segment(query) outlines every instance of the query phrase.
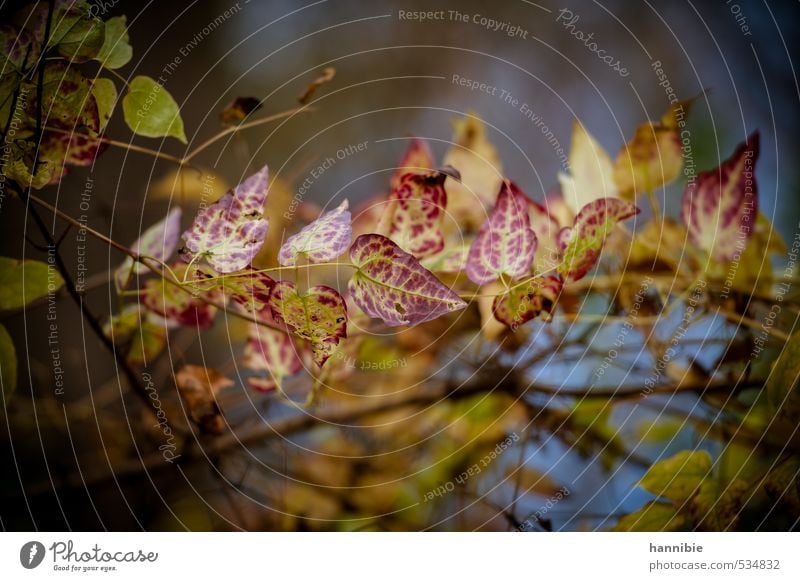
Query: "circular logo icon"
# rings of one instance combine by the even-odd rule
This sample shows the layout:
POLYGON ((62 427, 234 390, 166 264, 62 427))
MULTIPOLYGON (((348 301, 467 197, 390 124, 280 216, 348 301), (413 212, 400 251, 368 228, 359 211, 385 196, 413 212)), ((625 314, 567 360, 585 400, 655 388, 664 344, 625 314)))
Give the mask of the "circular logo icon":
POLYGON ((45 556, 45 548, 43 544, 37 541, 30 541, 23 545, 20 551, 20 561, 23 567, 27 569, 33 569, 40 565, 45 556))

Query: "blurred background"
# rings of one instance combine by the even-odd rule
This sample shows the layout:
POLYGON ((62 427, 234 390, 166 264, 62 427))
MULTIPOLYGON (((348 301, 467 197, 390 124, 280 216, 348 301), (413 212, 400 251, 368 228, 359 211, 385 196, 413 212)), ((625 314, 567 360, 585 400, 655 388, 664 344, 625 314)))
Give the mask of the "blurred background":
MULTIPOLYGON (((119 72, 128 79, 138 74, 160 77, 180 105, 189 143, 138 138, 133 141, 179 157, 220 131, 219 112, 237 96, 261 99, 263 116, 287 110, 326 66, 337 69, 334 80, 319 89, 312 110, 219 140, 193 159, 205 171, 215 196, 267 163, 284 205, 325 159, 335 158, 322 179, 312 178, 303 199, 327 207, 348 198, 353 204, 384 192, 410 135, 427 138, 439 160, 451 145, 454 119, 473 111, 486 122, 488 137, 500 151, 505 174, 538 200, 556 184, 576 119, 614 156, 640 123, 660 118, 669 106, 669 88, 682 99, 698 97, 689 115, 692 155, 698 170, 716 167, 753 130, 762 134, 758 176, 761 209, 788 241, 798 230, 798 84, 795 67, 800 10, 796 1, 574 1, 431 1, 263 0, 162 2, 105 2, 109 15, 126 14, 135 58, 119 72), (586 45, 592 42, 619 63, 617 72, 586 45), (444 19, 420 21, 408 13, 438 11, 444 19), (486 84, 485 91, 461 85, 459 78, 486 84)), ((496 491, 486 482, 473 492, 483 501, 458 495, 432 510, 425 503, 425 494, 448 480, 429 462, 398 485, 376 467, 375 456, 403 464, 402 447, 436 437, 435 421, 409 442, 376 429, 329 427, 304 435, 245 441, 218 454, 208 442, 197 440, 187 462, 147 464, 159 442, 139 401, 126 392, 113 361, 83 325, 74 304, 64 299, 57 306, 65 395, 55 398, 46 309, 32 309, 3 319, 18 345, 21 381, 0 429, 0 457, 5 475, 0 481, 0 525, 4 530, 159 529, 509 529, 503 510, 513 497, 513 484, 496 491)), ((568 487, 569 493, 547 512, 548 526, 558 530, 608 528, 616 517, 640 506, 647 495, 630 491, 644 468, 633 459, 595 461, 598 455, 510 421, 487 441, 515 434, 528 444, 510 448, 505 463, 526 459, 532 491, 514 510, 517 523, 568 487)), ((92 168, 74 170, 47 198, 73 216, 85 215, 90 225, 129 245, 179 197, 174 165, 112 146, 92 168), (90 182, 89 211, 80 205, 90 182)), ((233 373, 241 330, 230 320, 202 337, 190 332, 171 337, 168 352, 149 369, 166 404, 181 414, 170 371, 182 363, 201 361, 233 373)), ((245 430, 292 416, 295 410, 248 394, 225 407, 228 422, 245 430)), ((1 255, 45 259, 24 242, 27 230, 20 204, 5 200, 1 255)), ((89 239, 86 249, 89 272, 102 274, 120 263, 120 255, 89 239)), ((112 289, 103 285, 87 295, 88 306, 105 316, 119 308, 112 289)), ((646 451, 682 450, 698 439, 687 429, 646 451)), ((485 403, 469 413, 501 418, 513 408, 514 400, 485 403)), ((660 193, 669 213, 676 215, 683 181, 660 193)), ((110 123, 108 135, 125 142, 131 135, 119 116, 110 123)), ((462 436, 441 436, 430 458, 450 457, 449 443, 462 436)), ((66 238, 64 255, 77 266, 74 231, 66 238)), ((437 366, 436 361, 420 359, 419 366, 437 366)), ((414 414, 396 421, 414 423, 414 414)))

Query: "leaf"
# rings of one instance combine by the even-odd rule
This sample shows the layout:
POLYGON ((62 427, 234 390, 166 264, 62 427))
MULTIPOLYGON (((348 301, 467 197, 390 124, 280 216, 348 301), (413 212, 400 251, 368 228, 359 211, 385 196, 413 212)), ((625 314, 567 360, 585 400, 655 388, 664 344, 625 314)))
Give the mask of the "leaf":
POLYGON ((306 89, 302 95, 298 97, 298 101, 302 106, 309 102, 320 86, 331 81, 334 77, 336 72, 334 67, 326 67, 322 72, 306 89))
POLYGON ((99 53, 94 57, 107 69, 119 69, 131 60, 133 51, 129 41, 129 37, 126 17, 123 15, 110 18, 105 22, 105 34, 103 43, 99 53))
POLYGON ((733 155, 714 170, 702 172, 688 184, 683 194, 682 219, 688 228, 690 240, 716 260, 730 261, 743 252, 754 230, 758 209, 758 195, 755 174, 755 166, 759 153, 759 136, 757 132, 748 137, 747 141, 739 145, 733 155))
POLYGON ((243 121, 254 112, 261 108, 261 101, 254 97, 236 97, 233 101, 224 108, 219 114, 219 118, 222 123, 228 125, 237 125, 243 121))
POLYGON ((621 150, 617 157, 614 168, 614 179, 621 196, 631 201, 638 192, 654 192, 679 176, 683 165, 683 159, 679 129, 679 124, 684 122, 690 101, 675 103, 659 122, 648 122, 638 126, 632 139, 621 150))
POLYGON ((724 531, 734 528, 739 517, 745 498, 751 490, 751 485, 741 479, 735 479, 729 482, 721 482, 713 478, 707 478, 702 483, 698 492, 691 500, 691 511, 702 530, 715 531, 724 531))
POLYGON ((386 211, 390 237, 403 249, 418 258, 432 255, 442 251, 445 243, 442 225, 447 203, 444 183, 447 176, 439 171, 427 174, 415 173, 407 173, 401 176, 396 187, 391 193, 386 211))
POLYGON ((176 385, 181 396, 186 403, 190 418, 197 423, 203 432, 216 435, 223 433, 225 426, 225 421, 217 400, 217 395, 221 390, 234 385, 233 381, 214 369, 193 365, 186 365, 175 374, 176 385))
POLYGON ((56 10, 53 15, 51 34, 47 44, 51 47, 56 47, 58 53, 75 63, 82 63, 97 57, 103 46, 106 33, 105 24, 102 20, 90 17, 86 6, 76 2, 65 9, 56 10))
POLYGON ((614 167, 610 157, 601 145, 592 137, 581 123, 576 121, 573 126, 572 142, 569 157, 569 168, 570 174, 559 173, 558 177, 561 187, 563 198, 575 214, 584 206, 600 198, 616 198, 618 194, 614 179, 614 167))
MULTIPOLYGON (((0 27, 0 74, 6 76, 13 72, 21 73, 27 55, 30 63, 34 62, 37 55, 35 46, 33 46, 33 37, 26 31, 9 24, 2 24, 0 27), (34 52, 32 55, 28 55, 29 50, 34 52)), ((3 116, 2 119, 7 119, 7 116, 3 116)))
POLYGON ((506 275, 513 279, 518 278, 530 273, 533 260, 537 245, 536 235, 531 228, 526 196, 511 181, 504 181, 497 198, 497 202, 489 218, 481 227, 470 248, 466 270, 467 276, 477 284, 486 284, 506 275))
POLYGON ((64 281, 56 269, 43 262, 32 260, 18 260, 6 257, 0 257, 0 310, 6 310, 17 309, 49 293, 54 293, 63 285, 64 281))
POLYGON ((310 343, 315 363, 321 367, 334 351, 340 339, 346 337, 347 314, 344 300, 336 290, 326 286, 320 285, 309 288, 307 292, 299 294, 293 282, 280 280, 274 287, 270 295, 270 307, 272 315, 277 323, 283 324, 296 336, 310 343))
POLYGON ((543 277, 534 277, 503 295, 495 297, 492 308, 493 313, 496 319, 515 330, 521 325, 535 318, 544 312, 549 319, 562 288, 561 280, 553 276, 545 276, 543 277))
POLYGON ((92 87, 91 91, 97 105, 100 125, 98 130, 102 131, 106 126, 112 115, 118 96, 116 88, 112 80, 105 78, 97 78, 92 83, 92 87))
POLYGON ((49 163, 48 176, 52 171, 51 184, 67 173, 63 165, 71 165, 85 167, 92 165, 98 156, 107 149, 108 145, 106 140, 90 136, 83 133, 75 132, 69 134, 55 131, 45 131, 42 140, 39 162, 49 163))
MULTIPOLYGON (((180 222, 182 213, 180 206, 172 209, 166 217, 148 228, 131 247, 131 251, 140 255, 154 258, 160 261, 166 261, 173 253, 177 247, 180 230, 180 222)), ((119 289, 123 289, 127 287, 132 274, 139 274, 149 270, 144 264, 134 261, 132 257, 127 257, 115 272, 116 281, 119 289)))
MULTIPOLYGON (((46 118, 42 121, 44 125, 55 127, 71 131, 84 127, 94 134, 100 130, 101 124, 97 102, 91 91, 92 83, 78 70, 74 67, 68 67, 64 61, 50 61, 45 66, 42 93, 42 108, 46 118)), ((36 99, 31 99, 28 103, 28 109, 27 114, 30 119, 36 119, 36 99)))
MULTIPOLYGON (((239 306, 246 312, 259 312, 269 305, 271 291, 276 283, 270 276, 263 272, 248 267, 242 272, 235 276, 223 277, 214 280, 208 288, 216 288, 225 299, 229 299, 239 306)), ((206 285, 201 282, 200 286, 206 285)))
POLYGON ((244 269, 250 264, 262 245, 267 233, 268 221, 262 217, 268 193, 268 167, 264 166, 261 171, 249 177, 214 203, 200 210, 190 228, 184 232, 182 236, 185 242, 184 257, 187 261, 195 259, 196 255, 204 257, 213 268, 221 273, 229 273, 244 269))
POLYGON ((448 313, 460 310, 468 306, 465 302, 427 270, 411 255, 405 252, 389 239, 378 234, 366 234, 358 237, 350 248, 350 257, 357 270, 348 284, 349 291, 356 305, 371 317, 381 318, 388 326, 413 325, 432 320, 448 313))
POLYGON ((637 511, 622 517, 613 529, 614 531, 637 532, 669 532, 686 530, 690 524, 686 517, 678 513, 677 509, 670 504, 652 501, 637 511))
POLYGON ((246 380, 249 386, 258 391, 271 391, 282 386, 283 379, 302 371, 302 360, 291 338, 287 333, 252 323, 250 327, 250 334, 245 348, 243 365, 250 370, 261 372, 266 372, 266 376, 251 377, 246 380))
POLYGON ((588 204, 582 208, 574 220, 572 228, 560 235, 560 243, 565 245, 563 262, 559 266, 559 272, 566 282, 573 282, 583 278, 596 263, 599 257, 606 239, 616 225, 621 221, 636 215, 641 211, 635 206, 616 198, 601 198, 588 204))
POLYGON ((391 179, 391 185, 392 191, 400 186, 401 179, 405 174, 412 173, 428 174, 432 172, 436 169, 436 162, 433 154, 427 142, 417 138, 412 139, 391 179))
POLYGON ((694 495, 711 471, 712 459, 708 452, 684 450, 669 458, 653 464, 639 482, 640 486, 652 494, 677 502, 684 502, 694 495))
POLYGON ((798 380, 800 376, 800 333, 793 333, 784 345, 770 372, 766 386, 768 400, 775 410, 778 410, 794 421, 800 420, 800 384, 798 380))
POLYGON ((483 222, 487 208, 493 206, 503 181, 503 173, 502 164, 497 150, 487 137, 485 126, 478 116, 470 112, 466 117, 454 121, 455 132, 453 138, 454 144, 444 157, 443 164, 452 166, 460 172, 462 181, 450 180, 446 185, 449 202, 449 211, 459 223, 463 221, 476 226, 483 222))
POLYGON ((0 324, 0 392, 2 392, 3 401, 7 404, 17 385, 17 358, 13 341, 5 327, 0 324))
MULTIPOLYGON (((182 288, 168 282, 162 278, 147 280, 141 291, 142 304, 151 311, 176 324, 204 329, 208 328, 212 325, 217 308, 203 301, 199 292, 190 288, 182 288)), ((172 270, 180 280, 188 270, 188 265, 178 262, 172 265, 172 270)), ((209 300, 216 300, 220 294, 214 289, 207 291, 203 291, 202 296, 209 300)))
POLYGON ((336 209, 325 214, 306 226, 298 233, 288 238, 279 251, 278 258, 279 263, 284 266, 295 266, 298 258, 301 254, 312 263, 321 263, 331 261, 342 255, 347 249, 352 240, 351 217, 349 210, 348 200, 344 200, 336 209))
POLYGON ((129 127, 134 133, 147 137, 164 137, 173 136, 186 145, 187 141, 184 131, 184 126, 177 103, 165 88, 150 77, 140 75, 135 77, 128 86, 128 91, 124 97, 122 104, 124 118, 129 127))
POLYGON ((130 365, 145 365, 155 359, 165 349, 167 338, 167 330, 163 319, 147 311, 143 311, 137 303, 126 306, 120 314, 112 316, 103 326, 104 334, 115 342, 117 346, 127 345, 126 359, 130 365))

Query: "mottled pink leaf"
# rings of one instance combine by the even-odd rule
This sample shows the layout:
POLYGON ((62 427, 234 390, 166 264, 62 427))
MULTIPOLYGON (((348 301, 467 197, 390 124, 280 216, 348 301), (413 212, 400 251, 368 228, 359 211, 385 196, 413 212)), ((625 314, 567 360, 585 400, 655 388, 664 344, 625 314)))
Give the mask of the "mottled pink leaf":
POLYGON ((487 220, 483 223, 475 240, 470 248, 466 270, 468 277, 477 284, 485 284, 496 280, 504 274, 513 279, 522 277, 530 272, 537 245, 537 239, 530 223, 527 198, 511 181, 504 181, 500 189, 495 207, 487 220))
POLYGON ((634 216, 640 212, 639 208, 617 198, 601 198, 585 205, 576 216, 572 228, 559 232, 559 240, 564 249, 563 261, 559 266, 559 271, 565 282, 571 282, 579 280, 596 264, 608 235, 619 222, 634 216))
POLYGON ((249 386, 259 391, 271 391, 281 386, 283 379, 299 372, 302 368, 302 360, 291 338, 287 333, 252 323, 250 329, 248 341, 245 348, 243 365, 248 369, 259 372, 267 372, 262 376, 251 377, 246 380, 249 386))
POLYGON ((419 263, 412 255, 405 252, 390 239, 378 234, 368 234, 357 237, 350 250, 351 260, 358 269, 349 282, 348 288, 356 305, 371 317, 380 318, 389 326, 414 325, 434 319, 451 312, 463 309, 467 304, 419 263))
POLYGON ((277 323, 285 325, 292 334, 310 343, 315 363, 322 366, 336 348, 341 338, 346 337, 347 315, 345 301, 335 289, 322 285, 312 287, 301 295, 291 281, 278 281, 270 294, 270 307, 273 318, 277 323))
POLYGON ((685 189, 682 206, 682 219, 687 226, 691 241, 707 252, 716 260, 729 261, 742 252, 754 229, 758 210, 758 195, 755 174, 755 166, 759 152, 759 133, 754 133, 743 143, 739 145, 733 155, 714 170, 700 173, 685 189))
MULTIPOLYGON (((132 251, 144 256, 148 256, 160 261, 165 261, 171 256, 177 247, 180 230, 180 222, 182 213, 180 207, 176 207, 163 219, 147 229, 131 247, 132 251)), ((126 288, 132 273, 138 274, 148 270, 146 266, 127 257, 115 273, 119 289, 126 288)))
POLYGON ((408 173, 418 173, 427 174, 434 170, 436 164, 434 156, 427 142, 414 137, 411 141, 391 179, 391 186, 393 190, 400 186, 402 176, 408 173))
POLYGON ((548 316, 552 313, 553 308, 562 289, 562 281, 558 278, 553 276, 533 277, 519 286, 514 287, 511 291, 495 298, 492 307, 492 311, 496 319, 514 330, 521 325, 544 313, 548 316))
MULTIPOLYGON (((163 317, 169 321, 184 326, 195 326, 201 329, 210 328, 217 310, 213 305, 209 305, 200 298, 202 296, 208 300, 215 300, 219 299, 219 293, 214 289, 202 292, 195 290, 176 286, 167 282, 162 278, 147 280, 141 292, 142 304, 149 310, 163 317)), ((185 275, 188 265, 178 261, 172 267, 174 273, 180 278, 185 275)))
POLYGON ((221 273, 231 273, 249 266, 263 244, 267 232, 268 222, 262 215, 268 192, 268 169, 266 165, 261 171, 249 177, 214 203, 199 211, 191 227, 182 234, 185 244, 184 259, 188 262, 194 260, 198 255, 204 257, 213 268, 221 273))
POLYGON ((406 173, 401 177, 397 186, 391 193, 386 211, 391 213, 389 232, 391 238, 402 248, 418 258, 435 254, 444 248, 444 235, 442 227, 447 201, 444 185, 446 175, 439 172, 425 174, 415 173, 406 173))
POLYGON ((350 244, 352 239, 351 216, 349 209, 348 201, 344 200, 338 208, 325 214, 306 226, 299 232, 288 239, 281 248, 278 255, 278 262, 284 266, 294 266, 297 262, 298 255, 305 255, 309 262, 316 263, 328 262, 335 259, 344 253, 350 244))

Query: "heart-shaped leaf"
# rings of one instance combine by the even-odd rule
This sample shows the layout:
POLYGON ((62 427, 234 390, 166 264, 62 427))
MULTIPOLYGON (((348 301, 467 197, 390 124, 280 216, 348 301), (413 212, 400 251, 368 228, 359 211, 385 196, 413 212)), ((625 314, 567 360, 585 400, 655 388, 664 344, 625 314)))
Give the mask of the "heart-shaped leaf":
POLYGON ((581 279, 597 262, 606 239, 615 226, 621 221, 636 215, 640 212, 639 208, 631 204, 616 198, 601 198, 590 203, 583 207, 575 218, 571 229, 564 229, 559 234, 559 243, 564 250, 563 262, 558 267, 565 282, 572 282, 581 279))
POLYGON ((485 125, 477 115, 471 113, 454 122, 455 128, 453 139, 455 145, 445 154, 443 165, 450 165, 460 172, 461 181, 452 180, 447 183, 447 191, 450 203, 450 211, 458 222, 464 219, 480 223, 485 215, 485 208, 493 205, 502 183, 502 164, 496 148, 487 138, 485 125))
POLYGON ((183 123, 178 105, 165 87, 150 77, 140 75, 135 77, 128 85, 128 91, 123 99, 122 104, 124 118, 128 126, 134 133, 147 137, 174 137, 183 143, 187 143, 183 123))
POLYGON ((132 57, 132 48, 129 42, 129 38, 126 17, 122 16, 112 17, 105 22, 105 38, 99 53, 94 58, 102 64, 102 66, 108 69, 116 69, 120 68, 129 62, 132 57))
POLYGON ((346 337, 347 315, 345 301, 335 289, 322 285, 309 288, 307 292, 299 294, 293 282, 280 280, 274 287, 270 296, 270 310, 275 321, 286 326, 292 334, 310 343, 315 363, 322 366, 336 348, 341 338, 346 337))
POLYGON ((344 200, 338 208, 325 214, 313 222, 304 227, 301 231, 291 237, 284 243, 279 252, 278 259, 279 263, 284 266, 295 266, 299 255, 304 255, 311 263, 319 263, 331 261, 342 255, 350 244, 352 239, 351 216, 349 209, 348 201, 344 200))
POLYGON ((249 386, 258 391, 271 391, 281 386, 283 379, 299 372, 302 368, 302 361, 297 349, 291 338, 287 333, 252 323, 250 327, 249 337, 244 352, 244 367, 257 372, 266 372, 265 376, 250 377, 246 380, 249 386))
POLYGON ((444 248, 445 241, 442 226, 447 200, 444 185, 446 175, 439 172, 427 173, 407 173, 400 177, 397 187, 391 193, 386 211, 392 214, 387 218, 390 224, 389 231, 390 237, 402 248, 416 257, 420 258, 438 253, 444 248))
POLYGON ((268 192, 268 169, 266 165, 261 171, 249 177, 240 184, 222 196, 218 201, 199 211, 192 225, 182 236, 185 242, 184 260, 193 261, 198 254, 204 257, 213 268, 221 273, 232 273, 243 269, 249 265, 262 246, 267 233, 268 222, 262 215, 268 192))
POLYGON ((433 154, 427 142, 414 137, 411 141, 392 177, 391 186, 393 190, 399 187, 402 177, 408 173, 416 173, 427 174, 435 170, 436 162, 433 154))
POLYGON ((730 261, 743 251, 755 227, 758 210, 758 194, 755 176, 755 166, 759 153, 759 133, 754 133, 743 143, 739 145, 733 155, 714 170, 701 172, 696 179, 688 184, 683 194, 682 217, 688 229, 690 240, 717 260, 730 261))
POLYGON ((468 277, 477 284, 485 284, 496 280, 502 275, 507 275, 513 279, 518 278, 530 273, 533 260, 537 245, 537 239, 530 223, 527 198, 511 181, 505 181, 501 187, 496 204, 489 218, 481 227, 475 240, 470 247, 466 270, 468 277))
POLYGON ((350 250, 351 260, 358 269, 348 284, 349 291, 356 305, 371 317, 381 318, 388 326, 413 325, 432 320, 448 313, 460 310, 468 306, 463 300, 421 265, 412 255, 405 252, 390 239, 378 234, 365 234, 356 239, 350 250))
MULTIPOLYGON (((162 278, 147 280, 141 292, 142 303, 146 308, 171 322, 184 326, 193 326, 203 329, 210 328, 217 310, 213 305, 209 305, 200 298, 201 294, 197 291, 184 288, 169 283, 162 278)), ((180 278, 184 276, 188 267, 185 263, 177 262, 172 267, 173 272, 180 278)), ((212 290, 203 292, 202 296, 210 300, 218 300, 219 292, 213 288, 212 290)))
POLYGON ((531 278, 523 284, 514 287, 509 292, 494 299, 492 311, 497 320, 515 330, 521 325, 544 313, 548 316, 551 314, 562 288, 562 283, 559 278, 552 276, 531 278))
POLYGON ((569 157, 569 166, 570 174, 559 173, 558 177, 564 199, 575 214, 587 204, 599 198, 618 196, 617 188, 614 180, 614 167, 610 157, 603 147, 592 137, 581 123, 576 121, 573 127, 572 141, 569 157))
MULTIPOLYGON (((163 219, 147 229, 131 247, 132 251, 141 255, 152 257, 160 261, 165 261, 173 254, 178 243, 180 231, 181 209, 177 206, 163 219)), ((139 274, 147 270, 146 266, 138 262, 134 262, 133 258, 127 257, 123 263, 118 267, 115 273, 117 283, 120 289, 124 289, 127 285, 132 274, 139 274)))

